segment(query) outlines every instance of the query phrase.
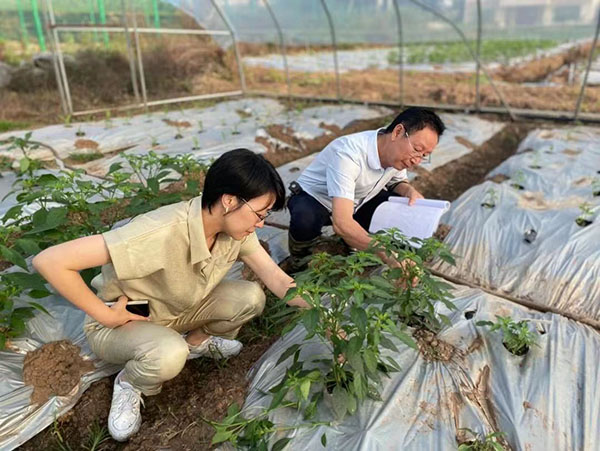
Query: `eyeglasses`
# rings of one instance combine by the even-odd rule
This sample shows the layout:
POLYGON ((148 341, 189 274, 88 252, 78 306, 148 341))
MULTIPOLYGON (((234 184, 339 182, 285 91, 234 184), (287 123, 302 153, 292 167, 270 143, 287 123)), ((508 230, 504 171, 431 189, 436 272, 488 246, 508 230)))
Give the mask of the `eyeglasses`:
POLYGON ((244 199, 240 197, 238 198, 246 205, 247 205, 250 210, 256 215, 259 220, 258 222, 262 222, 266 220, 271 214, 272 212, 271 210, 266 212, 266 214, 262 215, 256 212, 245 199, 244 199))
POLYGON ((413 151, 418 154, 421 159, 421 164, 426 165, 431 163, 431 153, 427 154, 426 155, 421 152, 419 152, 414 148, 407 132, 405 131, 404 135, 413 151))

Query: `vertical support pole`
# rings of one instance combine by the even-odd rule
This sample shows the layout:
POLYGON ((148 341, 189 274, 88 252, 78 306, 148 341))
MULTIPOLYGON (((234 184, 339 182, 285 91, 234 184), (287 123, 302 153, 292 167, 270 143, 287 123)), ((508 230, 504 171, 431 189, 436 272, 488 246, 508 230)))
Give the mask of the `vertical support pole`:
POLYGON ((17 7, 22 39, 23 45, 26 49, 29 43, 29 36, 25 19, 25 17, 21 0, 16 0, 17 7))
POLYGON ((148 2, 153 0, 144 0, 143 5, 145 24, 146 27, 150 27, 152 23, 150 7, 148 2))
POLYGON ((398 62, 399 66, 399 101, 400 107, 404 107, 404 92, 403 61, 404 61, 403 34, 402 26, 401 15, 398 3, 398 0, 394 0, 393 3, 397 24, 398 40, 398 52, 399 58, 398 62))
POLYGON ((596 47, 600 31, 600 8, 599 6, 597 16, 598 16, 596 28, 594 37, 590 52, 586 69, 582 82, 581 88, 577 102, 573 118, 573 121, 576 121, 580 112, 582 101, 583 101, 584 93, 592 63, 593 59, 594 51, 596 47))
POLYGON ((227 17, 224 12, 215 0, 210 0, 213 6, 225 24, 229 31, 233 42, 234 52, 236 61, 238 68, 241 86, 241 90, 244 94, 246 91, 246 85, 244 73, 241 59, 237 43, 237 39, 235 31, 231 23, 227 17))
MULTIPOLYGON (((88 0, 89 16, 91 26, 95 26, 96 24, 95 9, 94 5, 93 0, 88 0)), ((93 31, 94 35, 94 41, 97 42, 98 40, 98 34, 96 30, 93 31)))
MULTIPOLYGON (((104 0, 97 0, 98 7, 99 11, 100 24, 102 25, 106 25, 106 14, 105 9, 104 0)), ((107 31, 103 31, 103 37, 105 48, 109 48, 109 39, 107 31)))
POLYGON ((481 105, 480 90, 480 58, 481 52, 482 30, 482 19, 481 4, 481 0, 477 0, 477 31, 476 60, 476 86, 475 107, 477 112, 480 112, 481 105))
POLYGON ((35 27, 40 48, 42 52, 46 52, 46 47, 43 29, 39 15, 38 6, 37 0, 31 0, 32 11, 35 27))
POLYGON ((44 3, 50 31, 49 35, 52 48, 53 57, 52 59, 58 88, 61 99, 62 110, 65 115, 70 115, 73 113, 73 109, 64 63, 60 49, 60 44, 58 34, 55 25, 55 18, 52 4, 52 0, 44 0, 44 3))
POLYGON ((321 0, 322 6, 327 18, 330 30, 331 37, 333 48, 334 65, 336 78, 336 95, 339 101, 341 99, 341 86, 339 68, 338 64, 337 45, 335 30, 331 16, 331 15, 327 6, 325 0, 321 0))
POLYGON ((159 11, 158 0, 152 0, 154 19, 154 27, 158 29, 159 28, 161 27, 160 22, 160 15, 159 11))
POLYGON ((146 112, 148 111, 147 98, 147 94, 145 78, 141 49, 137 24, 137 18, 134 12, 133 17, 134 37, 138 68, 138 74, 139 72, 141 90, 142 98, 143 105, 146 112))
POLYGON ((291 94, 291 84, 287 59, 285 43, 282 30, 278 21, 272 9, 268 0, 263 0, 266 7, 277 30, 279 38, 280 46, 283 60, 286 79, 288 95, 290 98, 291 94))
POLYGON ((122 20, 121 20, 124 31, 127 49, 129 63, 130 69, 130 74, 135 97, 137 102, 140 103, 140 97, 136 73, 136 69, 133 50, 132 47, 131 38, 127 24, 127 14, 128 10, 125 5, 125 0, 121 0, 122 20))

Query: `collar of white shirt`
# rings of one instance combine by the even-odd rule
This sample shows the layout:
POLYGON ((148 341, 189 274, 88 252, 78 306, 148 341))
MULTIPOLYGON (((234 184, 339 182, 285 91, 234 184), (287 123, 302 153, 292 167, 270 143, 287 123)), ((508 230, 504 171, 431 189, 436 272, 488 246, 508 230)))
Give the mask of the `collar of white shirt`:
POLYGON ((367 161, 369 166, 374 170, 382 170, 382 168, 378 152, 377 139, 378 135, 384 130, 383 128, 378 130, 373 136, 372 141, 369 146, 367 153, 367 161))

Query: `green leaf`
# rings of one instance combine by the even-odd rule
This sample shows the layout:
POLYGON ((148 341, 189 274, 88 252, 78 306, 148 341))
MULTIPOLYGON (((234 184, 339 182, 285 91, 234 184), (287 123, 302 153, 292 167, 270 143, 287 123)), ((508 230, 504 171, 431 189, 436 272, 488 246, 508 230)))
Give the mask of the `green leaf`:
POLYGON ((36 299, 41 299, 49 296, 51 293, 50 291, 46 290, 33 289, 27 293, 28 296, 33 298, 36 299))
POLYGON ((2 219, 2 222, 5 223, 9 220, 18 218, 21 215, 23 207, 22 205, 16 205, 12 207, 11 207, 5 214, 2 219))
POLYGON ((155 194, 157 194, 159 191, 159 180, 156 178, 149 178, 147 181, 148 188, 155 194))
POLYGON ((307 331, 309 335, 313 335, 319 320, 319 313, 316 308, 312 308, 305 312, 302 319, 303 324, 307 331))
POLYGON ((321 437, 321 443, 323 447, 326 447, 327 445, 327 440, 326 433, 323 433, 321 437))
POLYGON ((381 335, 380 339, 380 343, 383 347, 391 350, 395 352, 399 352, 398 348, 395 345, 390 339, 383 335, 381 335))
POLYGON ((280 451, 284 449, 285 447, 292 439, 291 437, 286 437, 279 440, 275 443, 271 449, 271 451, 280 451))
POLYGON ((359 374, 364 374, 364 368, 360 353, 356 353, 352 352, 354 353, 347 353, 346 357, 348 361, 354 370, 355 371, 359 374))
POLYGON ((2 276, 24 289, 31 289, 46 290, 46 286, 44 281, 39 274, 33 274, 22 272, 15 272, 11 273, 7 273, 2 276))
POLYGON ((108 176, 109 175, 123 168, 121 163, 113 163, 109 168, 109 170, 106 175, 108 176))
POLYGON ((219 429, 215 434, 211 442, 211 445, 224 442, 229 440, 230 439, 232 435, 232 431, 230 431, 226 429, 219 429))
POLYGON ((368 320, 365 310, 362 308, 357 306, 353 306, 351 310, 351 318, 352 320, 358 328, 361 333, 363 333, 366 331, 368 320))
POLYGON ((335 385, 332 395, 332 406, 335 414, 338 419, 343 419, 346 413, 348 404, 347 399, 347 393, 341 386, 335 385))
POLYGON ((29 158, 25 157, 19 161, 20 172, 24 173, 25 172, 26 172, 29 167, 31 162, 29 158))
POLYGON ((54 229, 60 226, 65 224, 67 221, 67 207, 56 207, 58 208, 53 208, 47 211, 47 215, 45 216, 43 224, 36 226, 31 230, 25 233, 25 235, 28 235, 54 229))
POLYGON ((282 353, 280 357, 276 363, 276 367, 278 365, 294 354, 300 347, 300 344, 294 344, 288 348, 282 353))
POLYGON ((301 382, 300 387, 300 392, 303 400, 307 400, 310 392, 311 382, 311 380, 307 379, 305 379, 301 382))
POLYGON ((269 407, 270 410, 275 408, 280 405, 290 388, 286 387, 282 387, 277 393, 275 393, 272 399, 271 403, 269 407))
POLYGON ((2 245, 0 245, 0 253, 5 260, 26 270, 28 269, 25 259, 17 252, 2 245))
POLYGON ((346 402, 347 402, 346 406, 349 414, 351 414, 351 415, 355 413, 357 408, 357 403, 356 399, 352 394, 348 393, 347 392, 347 397, 346 402))
POLYGON ((363 354, 363 357, 365 364, 367 368, 370 373, 374 373, 377 369, 377 358, 374 352, 370 349, 366 349, 363 354))
POLYGON ((395 330, 397 331, 393 331, 394 336, 395 336, 405 344, 410 347, 414 349, 417 349, 417 345, 413 338, 408 335, 400 330, 395 330))
POLYGON ((15 245, 20 249, 27 255, 33 255, 39 253, 41 249, 35 240, 31 239, 26 239, 22 238, 15 241, 15 245))

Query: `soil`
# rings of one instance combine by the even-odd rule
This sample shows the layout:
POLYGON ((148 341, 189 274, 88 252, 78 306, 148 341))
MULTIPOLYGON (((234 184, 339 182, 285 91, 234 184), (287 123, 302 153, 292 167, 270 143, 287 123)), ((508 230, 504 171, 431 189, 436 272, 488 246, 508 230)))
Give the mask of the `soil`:
POLYGON ((440 241, 444 241, 447 236, 451 230, 452 228, 451 226, 443 223, 440 223, 436 231, 433 236, 440 241))
POLYGON ((50 396, 67 396, 79 384, 81 376, 94 370, 94 365, 91 361, 83 359, 80 355, 80 348, 65 340, 48 343, 37 349, 26 354, 23 367, 23 376, 25 384, 34 387, 31 399, 32 404, 44 404, 50 396))
POLYGON ((172 126, 178 128, 187 128, 191 127, 191 123, 188 121, 176 121, 167 119, 163 119, 163 120, 167 125, 172 126))
POLYGON ((80 138, 75 141, 74 145, 76 149, 88 149, 97 150, 99 146, 99 144, 95 141, 88 139, 82 139, 80 138))
MULTIPOLYGON (((542 81, 555 72, 573 62, 584 60, 589 53, 592 47, 592 43, 588 42, 572 48, 562 53, 541 58, 536 59, 516 66, 502 68, 494 73, 502 80, 515 83, 534 82, 542 81)), ((568 71, 563 76, 565 78, 568 71)))
POLYGON ((497 183, 499 184, 505 181, 510 179, 510 177, 504 174, 497 174, 492 177, 487 180, 489 180, 495 183, 497 183))
POLYGON ((430 361, 441 361, 445 362, 450 361, 457 350, 450 344, 436 337, 434 333, 425 329, 418 329, 414 331, 413 336, 417 342, 419 351, 425 360, 430 361))
MULTIPOLYGON (((142 409, 143 421, 140 431, 126 443, 119 443, 110 439, 103 445, 102 450, 130 450, 141 451, 161 449, 186 450, 209 450, 214 429, 203 420, 217 421, 225 416, 228 407, 232 402, 243 403, 247 387, 246 373, 276 338, 263 338, 245 346, 240 354, 224 363, 219 363, 209 359, 190 360, 178 376, 164 384, 160 395, 144 398, 145 405, 142 409)), ((62 436, 72 449, 81 449, 89 434, 87 428, 96 419, 101 426, 106 426, 112 394, 114 376, 97 381, 87 390, 74 408, 68 413, 59 419, 59 427, 62 436)), ((58 448, 50 426, 18 449, 25 451, 34 451, 58 448)))

